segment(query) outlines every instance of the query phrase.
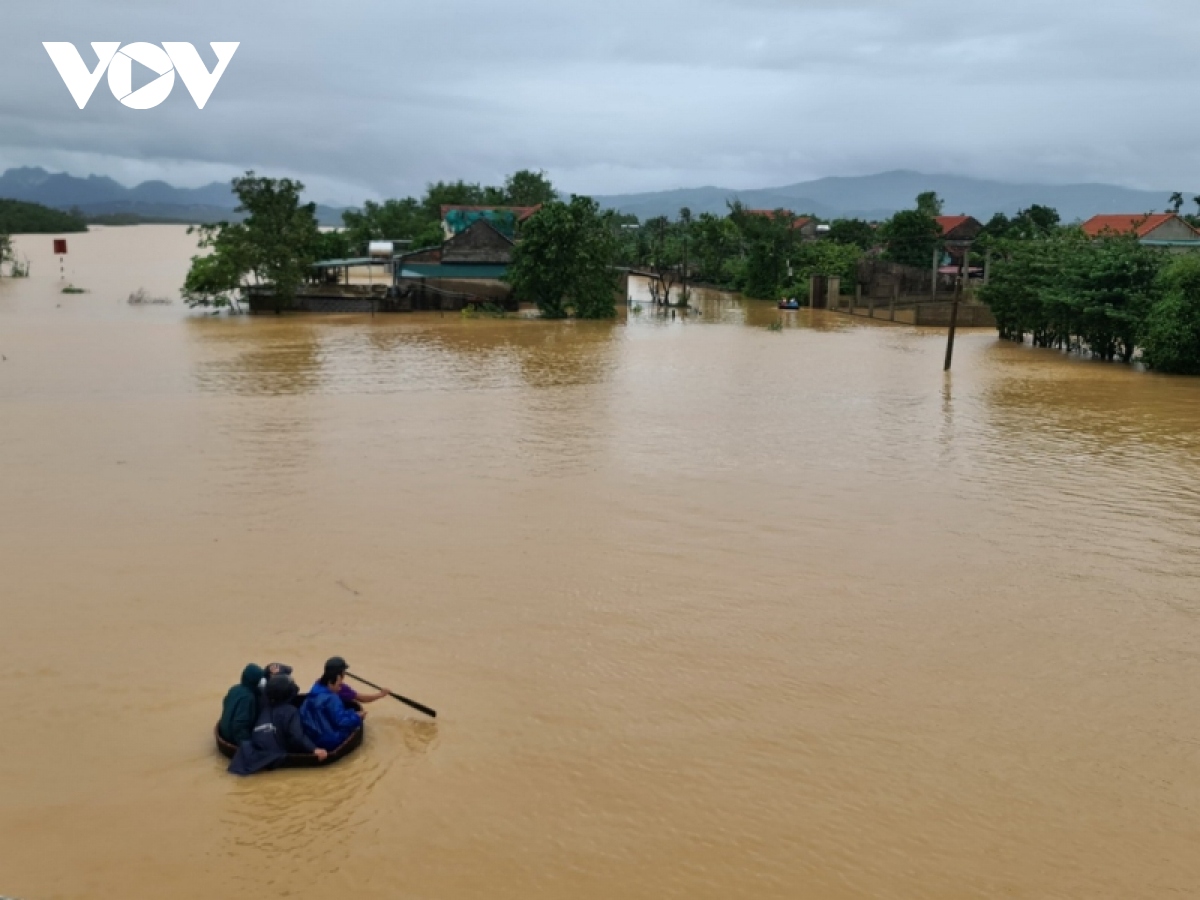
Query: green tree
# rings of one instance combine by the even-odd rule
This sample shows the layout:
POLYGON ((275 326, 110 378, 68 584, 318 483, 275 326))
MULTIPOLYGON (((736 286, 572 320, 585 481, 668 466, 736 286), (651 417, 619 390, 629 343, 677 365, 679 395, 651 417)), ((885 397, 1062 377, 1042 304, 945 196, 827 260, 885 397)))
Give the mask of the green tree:
POLYGON ((1161 296, 1149 311, 1142 335, 1143 359, 1148 367, 1167 373, 1200 375, 1200 256, 1193 254, 1173 256, 1160 275, 1161 296))
POLYGON ((1093 241, 1077 229, 1066 229, 1046 239, 1005 239, 996 248, 998 258, 989 283, 982 289, 981 296, 994 313, 1002 337, 1020 341, 1029 333, 1035 345, 1085 351, 1104 359, 1130 361, 1145 333, 1147 317, 1159 301, 1163 286, 1159 276, 1166 258, 1160 250, 1141 245, 1134 235, 1117 235, 1093 241))
POLYGON ((898 212, 880 227, 880 234, 886 246, 886 257, 894 262, 920 268, 930 268, 934 250, 941 245, 942 231, 934 215, 926 209, 917 208, 898 212))
POLYGON ((782 291, 787 275, 788 260, 798 243, 798 237, 792 226, 794 218, 790 212, 778 210, 770 215, 741 214, 739 223, 746 249, 746 256, 742 290, 748 296, 760 299, 777 299, 782 291))
POLYGON ((47 207, 40 204, 8 199, 0 199, 0 232, 9 234, 62 233, 86 232, 88 228, 83 215, 76 210, 68 212, 47 207))
POLYGON ((347 210, 343 212, 343 221, 352 253, 365 252, 368 241, 389 239, 410 240, 418 246, 418 238, 430 236, 432 224, 437 230, 436 242, 440 242, 440 229, 437 218, 431 218, 422 203, 412 198, 388 199, 382 203, 366 200, 361 210, 347 210))
POLYGON ((1185 201, 1182 192, 1173 192, 1170 196, 1169 203, 1170 209, 1169 211, 1178 215, 1183 207, 1185 201))
POLYGON ((506 204, 516 206, 533 206, 557 200, 557 191, 543 171, 520 170, 507 177, 503 191, 506 204))
POLYGON ((794 296, 806 296, 810 277, 814 275, 837 276, 844 286, 853 286, 857 279, 857 267, 863 253, 859 246, 828 241, 801 242, 793 252, 791 288, 788 293, 794 296))
POLYGON ((602 215, 595 201, 586 197, 573 196, 568 204, 557 200, 547 203, 525 223, 522 241, 514 248, 513 259, 506 276, 518 299, 535 302, 544 317, 563 318, 571 311, 579 318, 598 319, 615 317, 616 274, 613 265, 617 244, 610 217, 602 215))
POLYGON ((236 212, 247 214, 242 222, 198 226, 199 246, 212 251, 208 255, 194 257, 184 285, 184 297, 191 306, 236 306, 236 294, 250 283, 271 285, 278 312, 292 301, 298 288, 305 280, 319 248, 319 236, 314 203, 300 204, 300 195, 304 185, 297 181, 256 177, 252 171, 232 181, 232 190, 240 198, 236 212))
POLYGON ((0 231, 0 274, 2 274, 2 270, 5 263, 11 262, 14 259, 11 239, 10 235, 0 231))
POLYGON ((870 249, 879 242, 879 236, 876 228, 866 221, 858 219, 839 219, 831 222, 826 240, 839 244, 855 246, 863 250, 870 249))
POLYGON ((916 209, 921 212, 933 217, 942 216, 943 208, 943 202, 936 192, 930 191, 919 193, 916 202, 916 209))
POLYGON ((696 270, 697 278, 701 281, 722 287, 734 287, 736 282, 735 260, 739 259, 741 251, 741 234, 731 218, 703 212, 692 225, 692 256, 696 270))
POLYGON ((429 221, 441 221, 441 206, 446 205, 504 205, 503 191, 495 188, 485 188, 476 183, 472 184, 459 180, 455 182, 437 182, 428 184, 421 204, 429 221))

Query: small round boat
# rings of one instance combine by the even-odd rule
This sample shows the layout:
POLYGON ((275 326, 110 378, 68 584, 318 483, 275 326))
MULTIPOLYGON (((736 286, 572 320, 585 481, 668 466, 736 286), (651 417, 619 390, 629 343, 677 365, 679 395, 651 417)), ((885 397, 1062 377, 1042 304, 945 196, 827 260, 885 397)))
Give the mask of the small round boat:
POLYGON ((796 300, 781 300, 778 304, 778 308, 782 310, 799 310, 801 307, 800 303, 796 300))
MULTIPOLYGON (((327 766, 350 755, 362 745, 364 738, 365 722, 340 745, 336 749, 329 751, 325 760, 319 760, 314 754, 298 753, 289 754, 273 768, 277 769, 292 768, 313 768, 327 766)), ((238 749, 237 745, 223 739, 219 734, 219 722, 214 727, 214 736, 218 750, 225 758, 233 759, 238 749)), ((298 695, 291 702, 298 707, 303 701, 306 695, 298 695)), ((361 712, 361 707, 358 703, 348 704, 361 712)))

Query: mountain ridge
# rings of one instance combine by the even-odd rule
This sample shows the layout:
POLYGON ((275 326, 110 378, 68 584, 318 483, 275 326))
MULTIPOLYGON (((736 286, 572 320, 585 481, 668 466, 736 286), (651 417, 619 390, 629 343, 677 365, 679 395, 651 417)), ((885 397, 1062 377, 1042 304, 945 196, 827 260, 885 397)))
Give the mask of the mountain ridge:
MULTIPOLYGON (((897 170, 864 176, 835 176, 771 188, 740 190, 710 186, 628 194, 595 196, 602 208, 635 214, 642 219, 663 215, 675 217, 684 205, 695 215, 705 212, 725 213, 726 203, 739 198, 748 208, 773 209, 782 208, 826 218, 852 217, 873 220, 886 219, 900 209, 913 208, 918 193, 931 189, 941 196, 946 214, 968 214, 985 221, 998 211, 1011 215, 1036 203, 1057 208, 1064 222, 1085 219, 1100 213, 1139 213, 1164 210, 1168 205, 1171 191, 1148 191, 1095 182, 1060 184, 1008 182, 964 176, 928 174, 909 170, 897 170)), ((1184 192, 1189 198, 1200 192, 1184 192)))
MULTIPOLYGON (((731 189, 711 185, 627 194, 594 195, 602 208, 635 214, 643 221, 663 214, 673 218, 685 206, 696 216, 705 212, 725 214, 728 203, 736 199, 755 209, 787 209, 828 219, 848 217, 882 221, 901 209, 912 208, 918 193, 931 189, 941 196, 946 214, 968 214, 985 221, 998 211, 1011 215, 1036 203, 1056 208, 1066 223, 1104 213, 1142 213, 1167 209, 1171 191, 1148 191, 1095 182, 1056 184, 1009 182, 955 175, 931 174, 901 169, 864 176, 833 176, 776 187, 753 189, 731 189)), ((87 216, 122 214, 194 222, 213 222, 232 218, 237 201, 226 182, 215 182, 195 188, 179 188, 157 179, 127 187, 106 176, 77 177, 66 173, 51 173, 39 167, 12 168, 0 174, 0 198, 32 202, 63 210, 77 208, 87 216)), ((317 215, 322 225, 340 225, 344 208, 318 204, 317 215)), ((1184 193, 1189 198, 1200 191, 1184 193)))
MULTIPOLYGON (((36 203, 60 210, 77 209, 86 216, 131 214, 150 219, 174 220, 192 223, 208 223, 239 218, 233 211, 238 202, 228 182, 215 182, 195 188, 179 188, 160 180, 146 181, 129 188, 106 176, 79 177, 64 173, 52 173, 40 167, 9 168, 0 175, 0 198, 36 203)), ((317 218, 322 225, 341 225, 341 209, 318 203, 317 218)))

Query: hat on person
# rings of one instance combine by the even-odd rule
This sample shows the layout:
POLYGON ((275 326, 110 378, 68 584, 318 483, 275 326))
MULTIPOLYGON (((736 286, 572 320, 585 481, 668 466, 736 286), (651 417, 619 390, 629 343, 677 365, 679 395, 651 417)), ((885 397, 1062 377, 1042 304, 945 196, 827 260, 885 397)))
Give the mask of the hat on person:
POLYGON ((327 660, 324 667, 326 672, 344 672, 348 670, 349 666, 345 659, 339 656, 335 656, 327 660))
POLYGON ((294 682, 285 674, 276 674, 269 679, 266 686, 266 695, 268 702, 277 705, 289 702, 298 690, 294 682))
POLYGON ((281 663, 272 663, 265 668, 269 671, 272 667, 276 667, 277 671, 276 674, 287 676, 291 676, 293 672, 293 667, 281 663))

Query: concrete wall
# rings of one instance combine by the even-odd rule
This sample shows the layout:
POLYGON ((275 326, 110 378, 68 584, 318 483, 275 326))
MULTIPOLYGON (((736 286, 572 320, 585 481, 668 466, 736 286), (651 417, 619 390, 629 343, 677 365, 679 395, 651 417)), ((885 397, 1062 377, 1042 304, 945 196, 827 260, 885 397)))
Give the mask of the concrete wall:
MULTIPOLYGON (((865 298, 861 305, 853 305, 854 298, 842 297, 843 304, 836 310, 852 315, 911 325, 934 327, 948 327, 953 303, 953 298, 940 295, 937 302, 931 301, 928 296, 902 295, 896 304, 885 302, 872 304, 865 298)), ((994 327, 996 322, 991 310, 985 305, 973 300, 959 302, 957 325, 963 327, 994 327)))

